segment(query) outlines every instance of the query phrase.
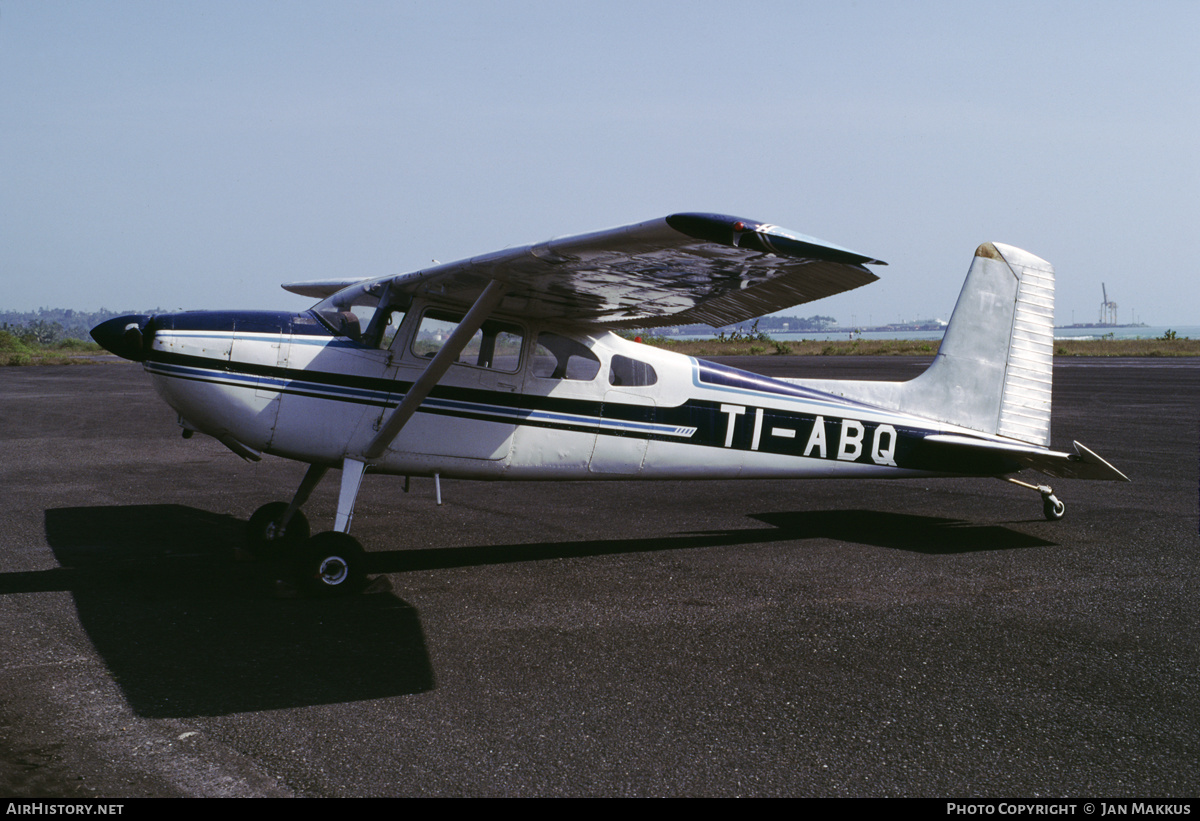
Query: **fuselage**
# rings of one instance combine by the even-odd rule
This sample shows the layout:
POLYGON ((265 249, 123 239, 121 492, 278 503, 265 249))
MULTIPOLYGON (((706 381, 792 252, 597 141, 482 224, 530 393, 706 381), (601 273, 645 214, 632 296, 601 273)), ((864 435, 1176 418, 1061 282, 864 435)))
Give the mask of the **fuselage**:
MULTIPOLYGON (((965 456, 922 442, 928 434, 973 432, 841 396, 770 378, 639 344, 603 330, 591 332, 499 316, 447 373, 382 455, 369 463, 375 472, 485 479, 562 480, 720 478, 901 477, 940 475, 1001 475, 1019 467, 997 456, 965 456)), ((243 455, 265 453, 332 467, 362 452, 421 373, 455 316, 452 310, 419 299, 388 317, 375 316, 368 327, 325 312, 186 312, 154 316, 144 327, 143 363, 161 397, 176 410, 184 426, 215 436, 243 455)))

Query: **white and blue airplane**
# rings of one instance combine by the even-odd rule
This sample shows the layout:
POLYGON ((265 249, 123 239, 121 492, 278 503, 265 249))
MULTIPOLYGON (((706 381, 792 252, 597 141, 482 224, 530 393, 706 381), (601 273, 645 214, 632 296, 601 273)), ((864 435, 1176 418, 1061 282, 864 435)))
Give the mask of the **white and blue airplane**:
POLYGON ((926 372, 908 382, 806 381, 769 378, 632 342, 613 331, 692 323, 723 326, 852 289, 878 279, 867 267, 884 262, 764 223, 714 214, 682 213, 634 225, 516 248, 400 275, 283 285, 287 290, 322 300, 306 312, 201 311, 119 317, 98 325, 91 334, 105 349, 143 364, 161 397, 178 412, 185 437, 197 431, 213 436, 242 458, 258 461, 264 452, 310 465, 292 501, 266 504, 248 520, 249 542, 258 555, 294 555, 303 587, 316 596, 359 590, 365 580, 363 548, 349 534, 359 484, 366 472, 486 480, 575 480, 873 478, 978 476, 1002 478, 1041 493, 1046 519, 1059 519, 1066 509, 1049 486, 1019 481, 1010 475, 1027 468, 1055 477, 1129 481, 1122 473, 1076 441, 1073 454, 1050 450, 1054 272, 1048 263, 1022 250, 993 242, 979 246, 937 356, 926 372), (313 535, 300 508, 330 468, 341 469, 341 484, 333 530, 313 535))

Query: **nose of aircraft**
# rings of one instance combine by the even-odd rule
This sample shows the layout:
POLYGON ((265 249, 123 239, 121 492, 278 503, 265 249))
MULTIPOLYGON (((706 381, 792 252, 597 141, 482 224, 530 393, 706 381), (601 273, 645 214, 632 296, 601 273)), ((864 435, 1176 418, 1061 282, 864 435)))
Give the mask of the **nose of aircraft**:
POLYGON ((145 359, 143 339, 144 330, 151 319, 149 315, 126 315, 105 321, 92 329, 90 333, 96 342, 114 354, 133 361, 141 361, 145 359))

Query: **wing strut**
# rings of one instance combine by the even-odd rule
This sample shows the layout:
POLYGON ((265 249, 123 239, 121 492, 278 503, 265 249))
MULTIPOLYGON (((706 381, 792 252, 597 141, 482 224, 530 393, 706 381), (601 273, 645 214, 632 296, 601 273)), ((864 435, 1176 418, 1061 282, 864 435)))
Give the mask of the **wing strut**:
POLYGON ((476 300, 466 315, 428 365, 376 436, 363 451, 362 456, 369 460, 378 458, 395 438, 448 369, 457 359, 470 340, 504 296, 506 288, 505 283, 492 279, 476 300))

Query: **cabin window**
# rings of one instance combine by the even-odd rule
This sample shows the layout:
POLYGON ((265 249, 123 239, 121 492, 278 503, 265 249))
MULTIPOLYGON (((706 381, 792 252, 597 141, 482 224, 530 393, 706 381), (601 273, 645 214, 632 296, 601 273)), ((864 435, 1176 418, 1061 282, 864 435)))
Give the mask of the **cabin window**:
POLYGON ((531 371, 533 376, 546 379, 559 379, 587 381, 593 380, 600 370, 600 362, 597 356, 582 343, 553 333, 542 332, 538 336, 531 363, 531 371))
POLYGON ((650 364, 620 355, 614 355, 611 362, 609 377, 610 385, 621 386, 637 387, 654 385, 657 381, 656 372, 650 364))
MULTIPOLYGON (((476 332, 458 357, 457 363, 515 373, 519 369, 523 332, 520 327, 510 323, 488 319, 476 332)), ((463 318, 463 314, 434 308, 424 315, 412 344, 412 350, 415 355, 425 358, 434 357, 463 318)))

